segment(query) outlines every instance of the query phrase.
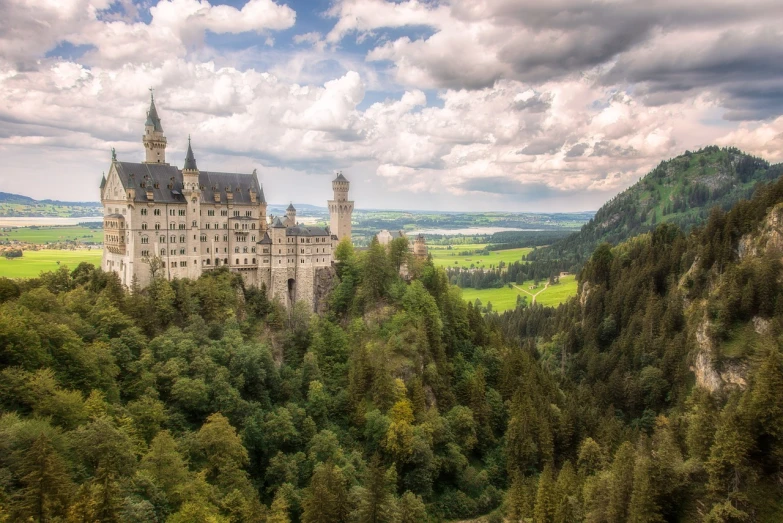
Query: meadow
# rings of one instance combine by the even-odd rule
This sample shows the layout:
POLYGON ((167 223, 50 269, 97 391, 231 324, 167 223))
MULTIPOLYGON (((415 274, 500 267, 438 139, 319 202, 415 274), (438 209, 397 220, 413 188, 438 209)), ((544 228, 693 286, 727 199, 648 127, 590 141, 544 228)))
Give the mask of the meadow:
POLYGON ((468 245, 456 245, 450 250, 440 246, 435 246, 429 250, 436 266, 456 268, 456 267, 467 268, 473 267, 487 269, 496 268, 502 260, 507 265, 514 262, 521 261, 523 257, 532 251, 532 248, 518 248, 495 251, 491 251, 487 254, 459 255, 460 252, 483 249, 485 245, 479 244, 470 244, 468 245))
POLYGON ((98 244, 103 242, 103 230, 100 228, 92 228, 81 226, 37 226, 33 227, 6 227, 0 228, 0 241, 8 240, 36 244, 40 244, 55 243, 69 241, 79 241, 83 243, 94 243, 98 244))
POLYGON ((548 286, 545 290, 545 283, 541 283, 532 290, 533 281, 528 281, 521 285, 515 285, 511 288, 505 286, 501 288, 484 289, 462 288, 462 295, 465 300, 473 302, 478 298, 484 307, 491 301, 493 311, 500 312, 516 308, 517 296, 523 296, 529 305, 532 301, 532 296, 519 289, 522 289, 536 295, 536 303, 541 305, 554 307, 566 301, 571 297, 576 295, 578 286, 575 275, 561 277, 560 283, 548 286))
POLYGON ((35 278, 43 271, 54 271, 62 266, 66 266, 73 271, 81 262, 87 262, 97 266, 101 264, 102 249, 83 250, 67 250, 47 249, 36 251, 24 251, 23 257, 7 259, 0 256, 0 276, 11 278, 35 278))

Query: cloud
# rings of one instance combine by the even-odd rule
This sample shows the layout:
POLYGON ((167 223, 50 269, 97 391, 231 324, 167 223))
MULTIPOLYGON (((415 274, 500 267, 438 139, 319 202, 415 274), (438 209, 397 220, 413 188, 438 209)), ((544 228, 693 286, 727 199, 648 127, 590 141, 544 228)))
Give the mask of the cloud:
POLYGON ((125 17, 109 11, 113 4, 112 0, 75 0, 67 2, 29 2, 25 0, 9 0, 0 4, 0 58, 23 68, 29 67, 45 53, 63 42, 89 47, 84 59, 87 64, 120 65, 130 62, 159 63, 169 58, 185 56, 188 48, 201 45, 206 31, 219 34, 250 32, 260 33, 290 28, 294 25, 296 15, 292 9, 269 0, 250 0, 240 9, 225 5, 212 5, 206 0, 162 0, 149 8, 151 19, 149 23, 138 21, 136 7, 133 3, 123 2, 125 17))

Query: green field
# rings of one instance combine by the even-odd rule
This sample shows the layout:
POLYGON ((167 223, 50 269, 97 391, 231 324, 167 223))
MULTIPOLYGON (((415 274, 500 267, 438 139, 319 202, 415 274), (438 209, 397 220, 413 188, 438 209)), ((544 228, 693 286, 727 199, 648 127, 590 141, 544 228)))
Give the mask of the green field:
POLYGON ((79 241, 85 243, 94 243, 98 244, 103 242, 103 230, 100 228, 92 228, 80 226, 33 226, 31 227, 6 227, 0 228, 0 241, 8 240, 12 240, 35 244, 41 244, 62 242, 69 241, 79 241))
POLYGON ((518 261, 521 261, 522 257, 531 252, 533 248, 519 248, 494 251, 489 251, 489 254, 482 254, 462 256, 457 254, 469 250, 480 250, 485 246, 478 244, 471 244, 469 245, 459 245, 455 246, 450 250, 443 248, 433 248, 428 251, 432 254, 434 264, 446 268, 450 267, 469 268, 473 267, 478 268, 488 269, 492 267, 497 268, 498 264, 502 261, 508 264, 518 261))
POLYGON ((12 278, 30 278, 37 277, 43 271, 55 271, 61 266, 66 266, 70 269, 74 269, 82 262, 88 262, 99 267, 101 263, 102 250, 98 249, 86 250, 62 250, 49 249, 36 251, 24 251, 23 257, 12 259, 0 258, 0 276, 12 278))
POLYGON ((493 311, 501 312, 516 308, 517 296, 521 295, 526 298, 529 305, 533 298, 528 294, 517 289, 520 288, 526 290, 533 294, 540 292, 536 298, 536 303, 547 306, 556 306, 564 302, 569 298, 576 295, 578 286, 574 275, 562 277, 559 284, 551 285, 545 289, 543 282, 535 289, 528 289, 534 283, 530 281, 512 288, 507 287, 480 290, 469 288, 462 289, 463 299, 473 302, 478 298, 484 306, 491 301, 493 311))

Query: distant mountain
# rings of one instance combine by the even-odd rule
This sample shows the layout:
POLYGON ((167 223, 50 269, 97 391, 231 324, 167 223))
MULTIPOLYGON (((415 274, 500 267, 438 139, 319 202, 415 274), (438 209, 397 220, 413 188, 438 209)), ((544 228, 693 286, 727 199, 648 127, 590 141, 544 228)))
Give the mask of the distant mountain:
POLYGON ((578 270, 600 243, 605 242, 616 244, 652 229, 658 223, 671 222, 686 230, 704 223, 713 207, 730 208, 739 200, 751 197, 757 183, 774 181, 783 174, 783 164, 770 165, 767 161, 747 154, 735 148, 722 148, 711 146, 695 152, 687 151, 682 155, 661 163, 638 182, 603 205, 594 216, 580 231, 529 255, 527 259, 552 265, 552 270, 578 270))
POLYGON ((91 217, 100 215, 101 202, 72 202, 53 200, 36 200, 26 196, 10 193, 0 192, 0 217, 68 217, 72 218, 83 217, 91 217))

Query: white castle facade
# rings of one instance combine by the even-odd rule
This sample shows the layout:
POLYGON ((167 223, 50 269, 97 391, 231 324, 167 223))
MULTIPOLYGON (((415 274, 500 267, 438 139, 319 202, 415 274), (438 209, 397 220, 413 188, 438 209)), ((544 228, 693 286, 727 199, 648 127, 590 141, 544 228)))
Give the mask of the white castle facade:
POLYGON ((268 219, 264 192, 256 173, 232 173, 205 171, 198 169, 189 138, 187 154, 182 170, 166 163, 166 138, 152 97, 142 140, 147 156, 142 163, 120 162, 113 153, 109 172, 102 180, 100 187, 104 216, 104 233, 103 270, 116 272, 124 285, 145 287, 151 280, 153 267, 167 278, 197 278, 204 272, 223 266, 240 274, 247 285, 267 287, 269 299, 277 299, 288 308, 297 301, 304 301, 313 309, 316 299, 316 288, 332 274, 332 250, 342 238, 351 238, 351 222, 354 202, 348 200, 350 182, 340 173, 332 182, 334 198, 328 201, 330 225, 324 228, 299 225, 296 221, 296 210, 290 204, 284 218, 268 219))

